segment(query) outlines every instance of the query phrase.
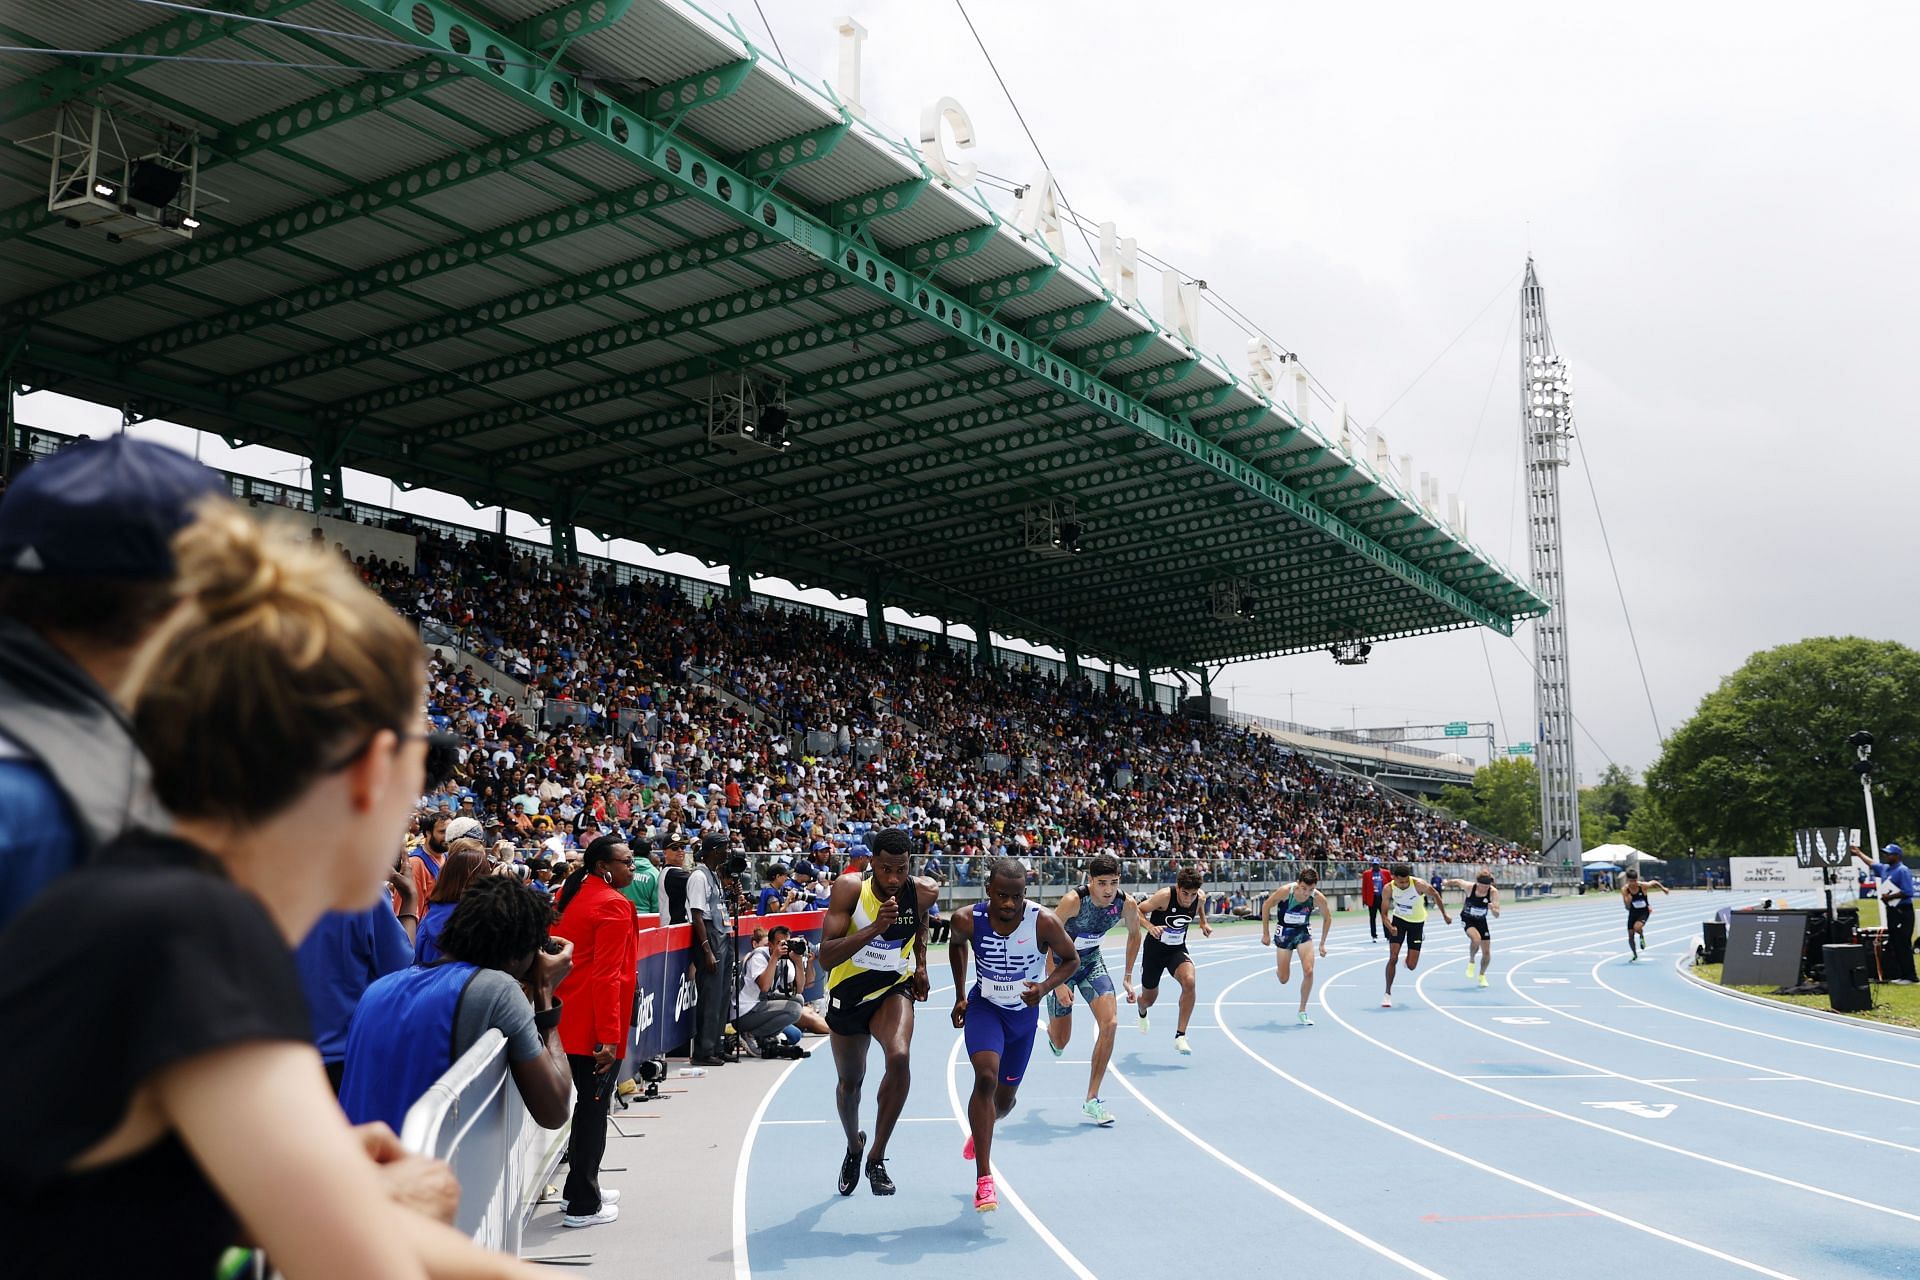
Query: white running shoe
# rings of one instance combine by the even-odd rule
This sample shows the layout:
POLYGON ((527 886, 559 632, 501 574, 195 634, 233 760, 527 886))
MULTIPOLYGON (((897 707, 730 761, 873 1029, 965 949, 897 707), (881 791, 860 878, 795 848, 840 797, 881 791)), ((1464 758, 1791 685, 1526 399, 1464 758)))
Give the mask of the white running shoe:
POLYGON ((1305 1011, 1299 1011, 1296 1016, 1298 1025, 1305 1027, 1315 1025, 1309 1017, 1305 1011))
POLYGON ((1385 995, 1382 1000, 1380 1008, 1392 1008, 1392 1003, 1390 995, 1385 995))
POLYGON ((612 1204, 605 1203, 603 1198, 603 1204, 598 1212, 590 1215, 580 1215, 562 1214, 562 1226, 568 1228, 580 1228, 609 1223, 616 1221, 619 1215, 618 1207, 612 1204))
POLYGON ((1138 1021, 1138 1028, 1141 1033, 1145 1033, 1149 1031, 1149 1018, 1147 1012, 1143 1011, 1139 1014, 1138 1021))
POLYGON ((1084 1114, 1097 1125, 1102 1127, 1111 1126, 1114 1122, 1115 1118, 1107 1109, 1102 1099, 1096 1098, 1084 1101, 1082 1109, 1084 1114))
POLYGON ((1190 1055, 1192 1051, 1186 1035, 1178 1032, 1174 1038, 1174 1046, 1177 1052, 1183 1055, 1190 1055))

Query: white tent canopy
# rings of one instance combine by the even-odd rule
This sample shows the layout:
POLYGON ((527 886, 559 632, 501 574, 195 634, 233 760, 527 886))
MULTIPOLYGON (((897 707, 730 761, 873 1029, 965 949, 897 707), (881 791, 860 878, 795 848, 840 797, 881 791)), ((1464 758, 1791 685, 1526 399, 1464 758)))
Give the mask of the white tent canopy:
POLYGON ((1582 858, 1583 864, 1608 863, 1629 866, 1638 863, 1660 863, 1664 861, 1656 856, 1639 850, 1631 846, 1618 843, 1611 843, 1584 851, 1582 858))

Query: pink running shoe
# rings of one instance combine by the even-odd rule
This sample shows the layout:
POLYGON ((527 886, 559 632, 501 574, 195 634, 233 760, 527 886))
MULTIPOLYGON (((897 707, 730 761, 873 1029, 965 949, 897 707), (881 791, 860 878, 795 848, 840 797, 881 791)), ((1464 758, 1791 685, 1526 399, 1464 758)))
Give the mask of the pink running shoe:
POLYGON ((962 1153, 963 1159, 971 1161, 975 1158, 976 1150, 973 1136, 969 1135, 966 1140, 962 1153))
POLYGON ((983 1213, 995 1211, 998 1207, 997 1194, 994 1179, 990 1176, 977 1178, 975 1201, 974 1206, 977 1212, 983 1213))

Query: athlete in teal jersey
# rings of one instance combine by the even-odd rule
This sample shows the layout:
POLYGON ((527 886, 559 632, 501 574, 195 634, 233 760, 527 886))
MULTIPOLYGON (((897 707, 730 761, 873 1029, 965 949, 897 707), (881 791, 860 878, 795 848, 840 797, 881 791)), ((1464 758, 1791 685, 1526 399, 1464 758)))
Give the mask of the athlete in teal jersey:
MULTIPOLYGON (((1089 861, 1087 883, 1067 893, 1055 909, 1075 947, 1081 963, 1072 978, 1049 996, 1048 1044, 1056 1059, 1063 1054, 1071 1036, 1073 999, 1076 989, 1092 1010, 1097 1029, 1083 1114, 1100 1126, 1112 1125, 1114 1118, 1098 1094, 1112 1053, 1117 1024, 1117 1003, 1113 984, 1100 950, 1100 939, 1123 919, 1136 946, 1141 927, 1137 904, 1120 890, 1120 867, 1117 858, 1102 853, 1089 861)), ((1136 1000, 1130 980, 1124 987, 1129 1004, 1136 1000)))

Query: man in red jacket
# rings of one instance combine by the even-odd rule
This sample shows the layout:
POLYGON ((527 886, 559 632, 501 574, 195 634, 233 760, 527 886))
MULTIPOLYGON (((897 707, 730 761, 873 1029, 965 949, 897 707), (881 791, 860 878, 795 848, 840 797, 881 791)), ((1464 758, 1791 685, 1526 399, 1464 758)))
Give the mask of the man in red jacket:
POLYGON ((1379 921, 1385 885, 1389 877, 1385 868, 1376 860, 1362 870, 1360 881, 1361 900, 1367 911, 1370 934, 1373 941, 1379 941, 1379 921))
POLYGON ((637 979, 637 929, 633 904, 619 892, 633 879, 633 855, 628 844, 613 836, 601 836, 588 846, 581 867, 568 878, 555 903, 559 918, 550 932, 574 943, 573 968, 554 994, 561 1007, 559 1035, 568 1059, 576 1094, 571 1126, 563 1227, 583 1227, 616 1220, 618 1192, 601 1190, 598 1179, 617 1067, 625 1054, 637 979))

